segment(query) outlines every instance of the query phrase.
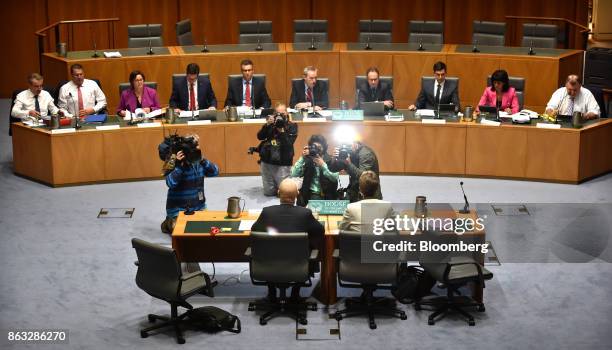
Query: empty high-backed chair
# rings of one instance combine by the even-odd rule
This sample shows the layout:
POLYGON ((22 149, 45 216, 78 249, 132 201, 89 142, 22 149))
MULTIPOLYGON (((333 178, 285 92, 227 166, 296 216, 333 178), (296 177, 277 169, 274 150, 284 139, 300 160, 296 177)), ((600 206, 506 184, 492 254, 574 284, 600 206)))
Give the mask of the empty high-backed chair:
POLYGON ((523 23, 523 37, 521 45, 524 47, 530 47, 530 46, 542 48, 556 48, 557 44, 558 26, 550 24, 545 24, 523 23))
POLYGON ((136 25, 128 25, 128 48, 148 47, 150 42, 152 47, 158 47, 163 46, 162 31, 162 24, 140 24, 136 25))
POLYGON ((258 43, 258 37, 260 43, 273 43, 272 28, 272 21, 239 21, 239 44, 252 43, 258 43))
POLYGON ((506 24, 503 22, 479 21, 473 21, 473 28, 472 43, 477 45, 500 46, 505 46, 505 38, 506 24))
POLYGON ((392 20, 384 20, 374 19, 372 20, 359 20, 359 42, 364 43, 368 41, 374 43, 392 43, 392 20))
POLYGON ((193 41, 191 25, 191 19, 185 19, 176 23, 176 27, 177 43, 178 45, 183 46, 193 45, 193 41))
POLYGON ((428 44, 444 44, 444 39, 443 35, 444 31, 444 26, 442 21, 429 21, 413 20, 409 22, 409 43, 418 43, 420 42, 428 44))
POLYGON ((316 42, 320 43, 324 43, 328 41, 328 20, 294 20, 294 43, 305 42, 310 42, 313 37, 316 42))
MULTIPOLYGON (((521 77, 515 77, 509 76, 509 85, 515 89, 517 98, 519 103, 519 111, 523 109, 524 103, 525 78, 521 77)), ((487 86, 490 87, 491 85, 491 78, 490 74, 487 78, 487 86)))

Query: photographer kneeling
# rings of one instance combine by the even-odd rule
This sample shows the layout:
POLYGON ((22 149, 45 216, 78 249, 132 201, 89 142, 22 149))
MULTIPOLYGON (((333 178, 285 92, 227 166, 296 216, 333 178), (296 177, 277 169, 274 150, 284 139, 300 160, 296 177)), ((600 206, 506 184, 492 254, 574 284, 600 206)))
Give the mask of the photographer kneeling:
POLYGON ((165 161, 163 170, 168 190, 166 205, 166 218, 161 225, 162 232, 171 234, 176 222, 176 218, 181 210, 187 213, 206 209, 206 199, 204 193, 204 177, 213 177, 218 175, 219 169, 216 164, 202 157, 198 135, 192 135, 184 137, 176 135, 170 135, 159 147, 160 158, 165 161))
POLYGON ((276 196, 278 192, 278 187, 282 181, 289 176, 293 159, 294 153, 293 145, 297 137, 298 129, 297 125, 289 120, 285 104, 279 103, 275 107, 275 114, 267 117, 266 123, 257 134, 258 139, 262 141, 257 149, 260 154, 260 166, 264 195, 269 196, 276 196))
POLYGON ((332 160, 327 153, 327 143, 325 139, 322 135, 312 135, 308 142, 308 146, 304 146, 302 153, 302 157, 296 162, 291 171, 291 177, 303 177, 303 181, 298 199, 297 204, 301 206, 306 206, 309 200, 330 200, 337 199, 337 192, 339 177, 339 173, 330 171, 329 166, 332 160))

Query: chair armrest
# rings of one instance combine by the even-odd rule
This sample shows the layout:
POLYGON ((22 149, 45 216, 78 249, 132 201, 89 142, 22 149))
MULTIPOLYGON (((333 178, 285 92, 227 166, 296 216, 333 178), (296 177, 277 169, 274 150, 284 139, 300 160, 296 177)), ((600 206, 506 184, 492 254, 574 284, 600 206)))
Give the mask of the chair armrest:
POLYGON ((137 266, 139 266, 139 261, 134 261, 134 265, 137 266))
POLYGON ((195 277, 200 276, 204 276, 204 272, 200 271, 194 271, 196 272, 187 273, 182 275, 181 277, 181 281, 183 281, 183 282, 195 277))
POLYGON ((246 257, 251 258, 252 254, 251 251, 251 247, 247 247, 247 248, 244 253, 244 254, 246 257))
POLYGON ((334 249, 333 254, 334 255, 332 255, 334 259, 339 259, 339 249, 334 249))
POLYGON ((317 249, 313 249, 312 251, 311 249, 309 260, 314 261, 316 261, 318 259, 319 255, 319 250, 317 249))
POLYGON ((469 257, 462 256, 451 257, 451 261, 447 262, 446 268, 444 274, 444 282, 448 282, 448 277, 452 267, 462 265, 475 265, 478 273, 478 279, 480 283, 484 283, 484 280, 481 265, 473 259, 469 257))

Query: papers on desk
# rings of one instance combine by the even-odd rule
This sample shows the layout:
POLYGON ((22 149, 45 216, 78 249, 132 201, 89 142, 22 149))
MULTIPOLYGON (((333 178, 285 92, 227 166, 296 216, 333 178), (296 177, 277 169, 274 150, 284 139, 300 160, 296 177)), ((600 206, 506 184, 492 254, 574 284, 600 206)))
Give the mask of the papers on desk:
POLYGON ((520 112, 512 115, 512 121, 516 123, 530 123, 531 119, 530 115, 528 113, 524 113, 520 112))
POLYGON ((122 57, 121 53, 117 51, 112 51, 110 52, 103 52, 105 58, 118 58, 122 57))
POLYGON ((255 222, 257 220, 241 220, 239 226, 238 230, 241 231, 250 231, 252 226, 255 222))
POLYGON ((509 118, 510 116, 511 115, 506 112, 504 111, 499 111, 499 118, 509 118))
POLYGON ((290 113, 296 113, 299 112, 295 109, 291 108, 287 108, 287 112, 290 113))
POLYGON ((120 125, 103 125, 99 126, 96 126, 96 130, 105 130, 120 129, 120 125))
POLYGON ((418 109, 415 113, 415 115, 420 116, 428 116, 435 117, 435 111, 432 109, 418 109))
POLYGON ((128 110, 125 111, 124 121, 129 121, 134 119, 138 120, 149 119, 155 118, 163 113, 163 109, 159 109, 149 112, 151 113, 145 113, 143 109, 139 108, 132 113, 128 110))
POLYGON ((446 119, 431 119, 427 118, 429 119, 423 119, 421 120, 422 124, 446 124, 446 119))
POLYGON ((44 125, 44 124, 41 119, 40 123, 38 120, 27 119, 29 120, 22 120, 22 123, 28 126, 32 127, 37 126, 44 125))
POLYGON ((489 120, 483 118, 482 120, 481 118, 480 124, 490 126, 500 126, 501 124, 501 123, 497 121, 493 121, 489 120))
POLYGON ((140 128, 149 128, 160 127, 162 126, 161 122, 154 122, 152 123, 140 123, 136 125, 140 128))
POLYGON ((245 124, 246 123, 263 124, 266 123, 266 118, 258 118, 250 119, 252 118, 247 118, 242 120, 245 124))
POLYGON ((327 120, 326 118, 320 117, 304 117, 302 121, 305 122, 326 122, 327 120))
POLYGON ((186 123, 189 125, 206 125, 211 124, 211 120, 191 120, 186 123))
POLYGON ((194 110, 196 111, 180 111, 179 116, 181 118, 190 118, 194 116, 199 116, 199 110, 194 110))
POLYGON ((323 117, 327 118, 332 116, 333 112, 329 110, 321 110, 317 112, 315 113, 317 113, 323 117))

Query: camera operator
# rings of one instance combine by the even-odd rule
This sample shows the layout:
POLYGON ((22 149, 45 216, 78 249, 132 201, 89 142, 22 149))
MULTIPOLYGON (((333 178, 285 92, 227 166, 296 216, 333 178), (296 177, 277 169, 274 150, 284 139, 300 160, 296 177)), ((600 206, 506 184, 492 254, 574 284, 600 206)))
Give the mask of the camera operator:
POLYGON ((219 169, 217 165, 210 161, 202 157, 198 135, 192 135, 185 137, 181 137, 175 134, 170 141, 165 141, 160 147, 160 158, 162 154, 162 145, 170 143, 168 153, 170 153, 164 165, 164 173, 168 191, 166 205, 166 219, 162 222, 161 227, 162 232, 171 234, 173 230, 178 215, 180 211, 190 212, 202 210, 206 209, 206 199, 204 193, 204 177, 213 177, 218 175, 219 169))
POLYGON ((293 145, 297 137, 298 129, 297 125, 289 120, 286 105, 279 102, 275 107, 275 114, 267 117, 266 123, 256 135, 261 142, 259 146, 260 160, 260 166, 264 195, 269 196, 276 196, 278 192, 278 187, 282 181, 289 176, 293 159, 294 153, 293 145))
MULTIPOLYGON (((353 141, 350 146, 344 145, 336 149, 334 153, 335 162, 335 166, 344 169, 349 176, 349 184, 347 190, 348 196, 351 203, 356 202, 360 200, 359 184, 359 179, 362 173, 369 170, 373 172, 380 177, 378 161, 376 155, 372 149, 359 141, 353 141)), ((382 195, 379 183, 374 194, 371 198, 382 200, 382 195)))
POLYGON ((331 157, 327 154, 327 143, 325 138, 321 135, 312 135, 308 141, 308 145, 303 147, 302 156, 294 165, 291 171, 291 177, 302 177, 303 180, 297 204, 301 206, 306 206, 311 199, 318 200, 326 200, 337 199, 337 193, 339 174, 331 171, 329 166, 332 161, 331 157))

